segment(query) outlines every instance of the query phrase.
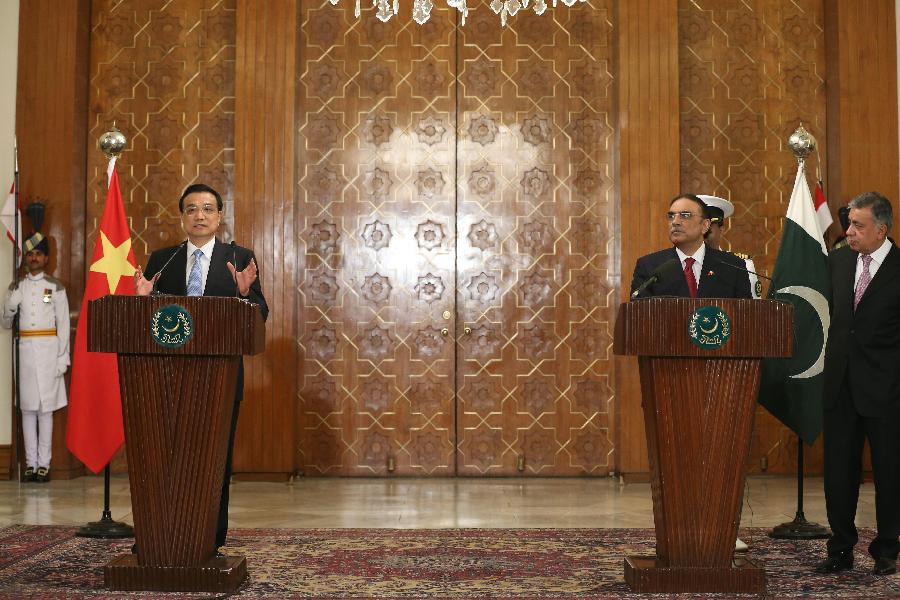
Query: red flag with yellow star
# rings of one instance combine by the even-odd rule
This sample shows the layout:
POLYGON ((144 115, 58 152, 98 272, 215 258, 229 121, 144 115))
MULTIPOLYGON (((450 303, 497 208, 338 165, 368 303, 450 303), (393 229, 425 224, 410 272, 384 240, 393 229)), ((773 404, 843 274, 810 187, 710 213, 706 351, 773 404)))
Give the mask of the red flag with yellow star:
POLYGON ((87 352, 88 301, 110 294, 135 294, 133 275, 137 268, 113 158, 110 164, 109 189, 87 280, 76 331, 68 415, 67 446, 72 453, 95 473, 103 469, 123 443, 124 439, 117 360, 116 353, 87 352))

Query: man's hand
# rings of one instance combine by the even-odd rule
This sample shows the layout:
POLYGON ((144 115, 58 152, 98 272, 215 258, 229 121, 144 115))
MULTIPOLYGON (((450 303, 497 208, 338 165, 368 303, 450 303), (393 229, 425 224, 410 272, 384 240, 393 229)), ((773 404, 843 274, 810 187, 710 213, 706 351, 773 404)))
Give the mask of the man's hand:
POLYGON ((58 362, 57 367, 56 373, 57 377, 59 377, 63 376, 68 369, 68 364, 62 362, 58 362))
POLYGON ((135 287, 135 294, 141 296, 148 296, 152 290, 161 273, 161 272, 156 273, 152 279, 148 280, 143 276, 143 272, 140 266, 138 266, 134 275, 135 287))
POLYGON ((11 290, 7 302, 9 309, 13 311, 17 310, 22 301, 23 297, 21 289, 17 286, 12 290, 11 290))
POLYGON ((235 267, 231 262, 227 262, 227 266, 233 277, 238 287, 239 292, 241 296, 248 296, 251 285, 257 278, 258 271, 255 259, 251 259, 246 268, 242 271, 237 271, 235 267))

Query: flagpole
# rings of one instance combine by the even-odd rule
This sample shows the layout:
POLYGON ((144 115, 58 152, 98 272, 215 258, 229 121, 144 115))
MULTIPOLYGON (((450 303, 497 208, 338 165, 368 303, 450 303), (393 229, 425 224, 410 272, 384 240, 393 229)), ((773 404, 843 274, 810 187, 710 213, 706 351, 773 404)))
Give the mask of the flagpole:
MULTIPOLYGON (((21 479, 19 466, 18 447, 19 415, 17 408, 19 396, 19 331, 19 312, 17 311, 13 320, 12 337, 13 362, 12 369, 14 398, 11 404, 12 415, 11 440, 11 455, 10 474, 15 469, 17 479, 21 479)), ((18 262, 19 250, 19 175, 17 138, 14 134, 14 179, 13 183, 14 203, 13 227, 14 233, 14 246, 12 256, 12 268, 14 284, 17 288, 19 284, 18 262)))
MULTIPOLYGON (((778 539, 818 539, 830 537, 830 533, 826 527, 806 520, 803 507, 804 471, 804 461, 803 440, 797 435, 797 505, 794 519, 774 527, 769 536, 778 539)), ((803 168, 807 156, 816 149, 816 139, 804 129, 801 123, 797 129, 790 137, 788 143, 798 162, 798 168, 803 168)))
MULTIPOLYGON (((110 508, 110 479, 111 473, 109 463, 104 467, 104 507, 99 521, 91 522, 79 529, 75 535, 79 537, 112 539, 113 538, 125 538, 134 537, 134 528, 127 524, 113 520, 110 508)), ((114 126, 111 131, 104 134, 99 141, 99 146, 112 163, 125 147, 125 137, 114 126)))

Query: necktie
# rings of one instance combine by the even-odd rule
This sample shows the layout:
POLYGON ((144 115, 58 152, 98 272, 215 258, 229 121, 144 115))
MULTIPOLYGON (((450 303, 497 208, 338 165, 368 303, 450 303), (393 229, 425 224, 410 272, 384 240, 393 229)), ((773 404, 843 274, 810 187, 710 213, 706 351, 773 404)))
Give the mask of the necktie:
POLYGON ((870 271, 870 266, 872 259, 871 255, 862 255, 863 266, 863 270, 858 281, 855 292, 854 301, 854 308, 856 308, 872 279, 870 271))
POLYGON ((187 287, 187 296, 200 296, 203 294, 202 281, 202 265, 203 253, 201 249, 196 249, 193 253, 194 261, 188 278, 187 287))
POLYGON ((685 262, 684 274, 688 287, 690 293, 690 297, 695 298, 697 297, 697 284, 692 267, 696 261, 693 257, 687 257, 684 262, 685 262))

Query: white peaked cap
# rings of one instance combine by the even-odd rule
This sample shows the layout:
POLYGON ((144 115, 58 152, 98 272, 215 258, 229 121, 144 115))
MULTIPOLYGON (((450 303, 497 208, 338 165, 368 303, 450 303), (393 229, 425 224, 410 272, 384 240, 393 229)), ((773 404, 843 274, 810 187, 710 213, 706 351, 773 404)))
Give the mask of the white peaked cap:
POLYGON ((724 212, 724 218, 728 218, 734 214, 734 205, 729 201, 719 197, 707 195, 697 195, 707 206, 717 207, 724 212))

